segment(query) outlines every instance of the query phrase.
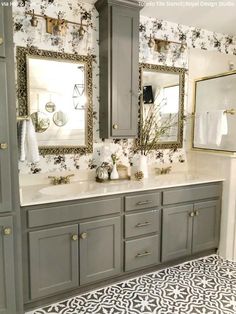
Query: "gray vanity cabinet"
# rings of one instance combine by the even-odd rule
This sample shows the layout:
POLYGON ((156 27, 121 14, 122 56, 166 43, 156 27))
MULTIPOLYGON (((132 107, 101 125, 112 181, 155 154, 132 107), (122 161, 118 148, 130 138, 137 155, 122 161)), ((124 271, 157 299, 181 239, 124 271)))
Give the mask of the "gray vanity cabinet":
POLYGON ((1 118, 0 127, 0 212, 7 212, 12 210, 11 193, 10 158, 10 152, 8 148, 9 143, 8 122, 7 94, 7 88, 6 84, 7 80, 6 71, 6 62, 0 58, 0 120, 1 118))
POLYGON ((12 217, 1 217, 0 220, 0 314, 11 314, 15 313, 16 304, 15 295, 14 267, 14 259, 13 236, 13 228, 12 217))
POLYGON ((139 53, 139 12, 141 8, 137 2, 128 0, 124 1, 115 0, 117 1, 99 0, 95 5, 99 13, 100 67, 100 137, 105 138, 129 138, 137 136, 138 122, 138 97, 139 61, 138 57, 139 53))
POLYGON ((1 118, 0 127, 0 213, 10 211, 12 210, 11 201, 11 193, 10 170, 10 155, 8 146, 9 146, 8 110, 7 89, 7 64, 5 56, 4 20, 5 18, 4 10, 3 6, 0 6, 0 120, 1 118))
POLYGON ((79 283, 78 254, 78 224, 47 229, 29 232, 29 245, 30 267, 30 286, 31 298, 33 299, 45 296, 72 288, 77 287, 79 283))
POLYGON ((80 283, 81 285, 117 275, 121 272, 121 217, 116 217, 114 218, 109 218, 81 223, 79 224, 80 238, 80 283))
POLYGON ((0 57, 5 57, 5 48, 4 31, 4 19, 3 6, 0 6, 0 57))
POLYGON ((195 253, 210 249, 214 249, 217 248, 219 239, 220 217, 220 200, 213 200, 187 205, 170 207, 163 209, 163 220, 162 243, 162 262, 172 260, 195 253))
POLYGON ((194 205, 193 233, 192 252, 195 253, 209 249, 214 248, 218 246, 220 231, 220 200, 214 200, 206 202, 199 203, 194 205))
POLYGON ((191 254, 192 236, 192 217, 191 217, 193 210, 193 205, 182 205, 184 206, 179 206, 167 208, 163 208, 163 215, 162 238, 162 261, 166 261, 174 259, 191 254))

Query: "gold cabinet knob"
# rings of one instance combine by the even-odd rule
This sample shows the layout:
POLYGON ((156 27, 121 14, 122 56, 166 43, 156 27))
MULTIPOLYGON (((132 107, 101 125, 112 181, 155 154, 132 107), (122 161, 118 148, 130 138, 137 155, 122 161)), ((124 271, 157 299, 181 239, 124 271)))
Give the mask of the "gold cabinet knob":
POLYGON ((4 38, 0 37, 0 45, 4 44, 3 43, 3 39, 4 38))
POLYGON ((190 213, 189 214, 190 217, 194 217, 194 212, 192 212, 190 213))
POLYGON ((113 129, 118 129, 118 125, 117 124, 113 124, 113 129))
POLYGON ((84 239, 83 240, 87 238, 87 234, 88 233, 84 232, 80 234, 80 239, 84 239))
POLYGON ((8 144, 6 143, 0 143, 0 149, 5 150, 8 148, 8 144))
POLYGON ((10 227, 7 227, 3 228, 3 233, 6 237, 7 236, 11 235, 12 231, 10 227))
POLYGON ((199 212, 197 211, 195 211, 195 216, 198 216, 199 214, 199 212))
POLYGON ((78 236, 79 235, 76 234, 72 235, 72 239, 73 241, 77 241, 78 240, 78 236))

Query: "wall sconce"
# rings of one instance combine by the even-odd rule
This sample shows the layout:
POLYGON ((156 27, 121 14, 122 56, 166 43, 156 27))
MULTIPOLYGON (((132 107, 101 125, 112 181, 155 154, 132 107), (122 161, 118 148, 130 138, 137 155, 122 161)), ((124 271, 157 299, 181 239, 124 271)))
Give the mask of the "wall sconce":
POLYGON ((61 18, 62 12, 60 11, 59 10, 57 18, 53 18, 45 15, 35 14, 34 10, 26 12, 26 15, 30 15, 31 17, 30 22, 32 27, 37 27, 38 25, 38 18, 42 18, 46 20, 46 32, 53 35, 58 36, 65 36, 66 34, 67 26, 68 24, 79 25, 78 34, 80 41, 84 36, 86 32, 85 28, 89 27, 88 26, 87 24, 83 24, 83 21, 87 19, 86 15, 81 15, 81 18, 80 23, 74 22, 67 20, 61 18))
POLYGON ((185 50, 187 46, 187 45, 185 41, 179 42, 172 41, 168 40, 155 38, 150 35, 148 43, 149 48, 154 49, 154 51, 161 53, 166 53, 170 47, 171 44, 179 45, 180 47, 179 49, 182 54, 185 50))

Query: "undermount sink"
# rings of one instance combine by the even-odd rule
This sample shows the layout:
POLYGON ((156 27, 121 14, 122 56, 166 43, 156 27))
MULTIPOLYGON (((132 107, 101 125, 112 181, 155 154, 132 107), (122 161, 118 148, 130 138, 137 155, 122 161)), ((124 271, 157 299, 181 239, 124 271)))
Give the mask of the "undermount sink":
POLYGON ((91 183, 85 182, 77 182, 75 183, 67 184, 55 185, 46 187, 39 190, 40 193, 49 196, 60 196, 71 195, 75 195, 89 191, 93 190, 94 188, 94 184, 90 182, 91 183))

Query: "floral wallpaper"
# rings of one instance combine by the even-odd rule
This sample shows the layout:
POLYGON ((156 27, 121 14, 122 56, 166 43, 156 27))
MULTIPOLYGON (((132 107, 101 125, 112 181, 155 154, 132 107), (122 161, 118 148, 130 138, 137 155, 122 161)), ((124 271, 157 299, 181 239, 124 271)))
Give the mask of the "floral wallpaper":
MULTIPOLYGON (((102 141, 99 137, 99 123, 98 119, 99 105, 99 62, 98 58, 99 54, 98 43, 98 13, 93 5, 76 0, 13 0, 13 6, 14 28, 14 38, 15 46, 34 46, 40 49, 71 53, 75 53, 83 55, 92 54, 96 56, 93 65, 93 101, 94 119, 93 123, 94 129, 94 149, 93 154, 85 155, 53 155, 41 156, 40 162, 36 164, 28 164, 25 162, 19 162, 19 169, 21 174, 30 174, 69 170, 69 171, 90 170, 94 169, 104 161, 111 162, 110 155, 116 153, 120 162, 126 165, 135 160, 132 150, 132 140, 108 140, 102 141), (89 26, 82 40, 78 34, 78 26, 69 23, 66 35, 62 38, 46 33, 44 19, 39 19, 38 27, 31 27, 30 22, 30 17, 24 13, 34 9, 36 14, 46 15, 56 17, 60 10, 61 17, 71 21, 78 22, 83 14, 86 18, 86 22, 89 26)), ((140 21, 140 62, 144 62, 188 68, 188 48, 181 54, 177 45, 172 45, 166 54, 151 51, 148 47, 147 43, 150 35, 155 35, 155 37, 177 41, 184 40, 188 47, 205 49, 206 50, 216 50, 223 53, 236 54, 236 47, 235 38, 226 35, 218 34, 204 30, 141 16, 140 21)), ((185 149, 162 150, 154 151, 149 157, 151 163, 165 164, 166 163, 182 163, 186 162, 185 149)))

